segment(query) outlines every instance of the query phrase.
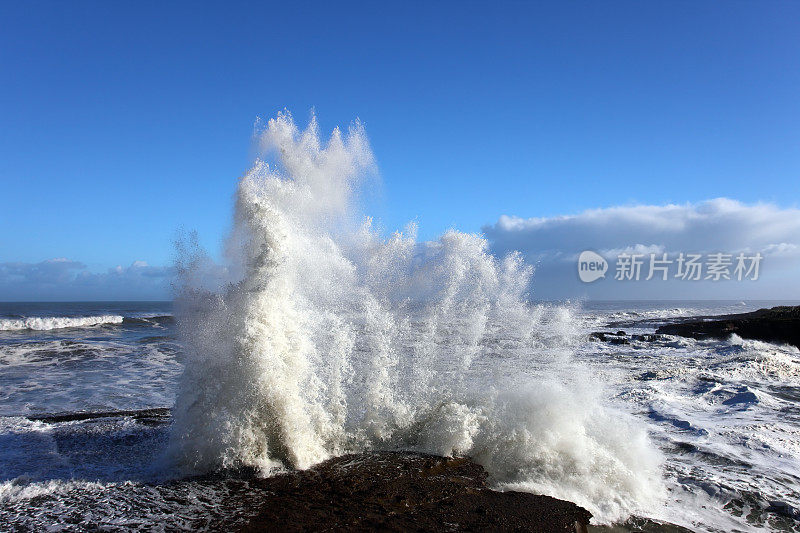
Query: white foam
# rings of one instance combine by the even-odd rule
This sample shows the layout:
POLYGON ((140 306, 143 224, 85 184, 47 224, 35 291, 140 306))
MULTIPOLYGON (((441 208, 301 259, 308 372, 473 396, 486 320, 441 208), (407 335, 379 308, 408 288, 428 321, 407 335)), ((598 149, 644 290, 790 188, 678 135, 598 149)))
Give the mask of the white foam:
POLYGON ((117 315, 104 315, 100 316, 68 317, 28 317, 17 319, 0 319, 0 331, 29 330, 49 330, 67 328, 82 328, 95 326, 105 324, 119 324, 123 322, 124 317, 117 315))
POLYGON ((11 480, 0 483, 0 503, 18 503, 22 501, 45 496, 52 496, 63 495, 77 488, 94 489, 104 489, 103 485, 99 483, 80 481, 72 481, 52 480, 45 482, 31 483, 29 479, 25 476, 21 476, 11 480))
POLYGON ((800 447, 796 445, 799 429, 796 413, 797 383, 800 351, 793 347, 742 339, 734 335, 726 340, 664 340, 626 345, 587 342, 581 349, 585 363, 594 365, 596 375, 603 376, 618 400, 651 418, 650 435, 665 449, 664 478, 669 491, 665 507, 649 509, 646 515, 700 531, 773 530, 783 520, 792 520, 767 510, 772 502, 783 502, 797 508, 800 473, 800 447))
POLYGON ((598 384, 584 375, 571 356, 579 331, 571 310, 526 304, 531 272, 516 254, 496 260, 481 237, 450 230, 434 242, 416 242, 414 226, 385 239, 373 230, 369 219, 358 224, 352 214, 360 183, 374 165, 364 129, 357 123, 344 135, 337 128, 326 145, 320 141, 315 120, 301 133, 287 114, 269 121, 260 137, 265 152, 279 155, 277 167, 259 160, 239 183, 233 229, 228 246, 229 264, 213 269, 201 255, 186 257, 178 267, 185 284, 176 312, 188 359, 175 410, 170 456, 191 472, 243 464, 257 467, 268 473, 284 467, 304 468, 343 452, 383 448, 415 449, 444 454, 469 454, 484 464, 495 482, 575 500, 590 509, 601 524, 653 506, 660 497, 659 455, 653 451, 643 430, 626 415, 603 408, 598 384), (198 270, 229 276, 213 291, 198 270))

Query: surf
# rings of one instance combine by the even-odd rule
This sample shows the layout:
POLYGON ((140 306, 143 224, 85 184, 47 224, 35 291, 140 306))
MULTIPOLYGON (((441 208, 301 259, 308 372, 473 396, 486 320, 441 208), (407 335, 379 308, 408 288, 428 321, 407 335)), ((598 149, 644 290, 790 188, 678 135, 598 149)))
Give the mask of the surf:
POLYGON ((83 328, 109 324, 120 324, 124 321, 124 316, 114 315, 104 315, 102 316, 64 317, 27 317, 14 319, 10 318, 4 319, 0 319, 0 331, 22 331, 26 330, 45 331, 56 329, 77 328, 83 328))
POLYGON ((360 195, 377 169, 364 126, 357 122, 323 140, 315 117, 302 131, 286 112, 262 125, 256 135, 260 155, 237 185, 232 227, 223 262, 217 263, 191 242, 182 244, 177 269, 181 280, 175 314, 187 360, 173 413, 169 458, 187 474, 247 466, 268 475, 290 468, 303 469, 344 453, 377 450, 403 450, 472 457, 485 467, 495 486, 543 493, 572 501, 589 509, 600 523, 622 520, 633 512, 656 508, 663 497, 660 469, 661 459, 639 422, 605 404, 601 388, 572 357, 579 329, 569 308, 530 304, 533 271, 517 253, 497 259, 482 236, 450 230, 434 241, 418 241, 414 225, 384 237, 358 209, 360 195))

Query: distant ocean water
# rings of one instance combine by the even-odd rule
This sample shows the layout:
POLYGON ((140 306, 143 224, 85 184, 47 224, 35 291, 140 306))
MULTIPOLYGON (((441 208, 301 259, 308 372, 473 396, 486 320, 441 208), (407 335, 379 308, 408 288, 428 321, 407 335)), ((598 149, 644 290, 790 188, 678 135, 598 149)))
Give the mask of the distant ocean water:
POLYGON ((0 410, 4 416, 89 410, 130 409, 171 405, 174 399, 175 380, 180 369, 174 332, 171 302, 157 302, 77 303, 0 303, 0 410))
MULTIPOLYGON (((223 488, 194 481, 164 485, 163 480, 178 475, 164 460, 170 433, 169 417, 106 416, 83 420, 48 421, 32 420, 44 414, 121 411, 173 407, 183 366, 171 303, 0 303, 0 525, 38 529, 66 520, 76 527, 140 528, 159 527, 191 528, 207 517, 237 510, 216 507, 223 488)), ((575 356, 605 384, 601 395, 612 405, 640 420, 663 455, 663 475, 668 492, 662 508, 653 509, 650 516, 702 530, 790 530, 798 525, 790 516, 800 505, 800 356, 797 349, 748 340, 699 341, 670 337, 659 341, 616 345, 587 340, 589 331, 622 329, 631 334, 652 333, 655 327, 676 317, 743 312, 782 302, 594 302, 530 304, 540 310, 544 329, 575 348, 575 356), (564 321, 579 325, 565 334, 564 321)), ((517 481, 509 486, 526 490, 526 481, 517 481)), ((539 482, 527 490, 548 490, 539 482)), ((510 367, 529 365, 527 361, 510 362, 510 367)), ((541 337, 542 346, 553 341, 541 337)))

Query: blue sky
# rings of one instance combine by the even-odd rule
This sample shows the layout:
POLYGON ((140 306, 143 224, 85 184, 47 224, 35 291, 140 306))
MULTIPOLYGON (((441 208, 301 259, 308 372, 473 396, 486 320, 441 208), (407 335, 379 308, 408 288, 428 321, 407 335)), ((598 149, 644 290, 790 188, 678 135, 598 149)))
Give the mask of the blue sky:
POLYGON ((793 217, 800 193, 800 2, 768 2, 330 3, 309 4, 136 2, 3 2, 0 6, 0 187, 0 264, 34 264, 65 257, 95 274, 142 260, 157 268, 171 263, 177 229, 196 229, 208 250, 217 251, 228 229, 236 180, 251 164, 253 121, 288 108, 301 124, 314 107, 323 132, 358 117, 365 123, 383 183, 366 208, 389 230, 416 219, 423 239, 434 238, 449 227, 476 233, 496 224, 502 215, 523 218, 577 215, 589 209, 623 206, 701 203, 721 196, 748 205, 765 202, 793 217))

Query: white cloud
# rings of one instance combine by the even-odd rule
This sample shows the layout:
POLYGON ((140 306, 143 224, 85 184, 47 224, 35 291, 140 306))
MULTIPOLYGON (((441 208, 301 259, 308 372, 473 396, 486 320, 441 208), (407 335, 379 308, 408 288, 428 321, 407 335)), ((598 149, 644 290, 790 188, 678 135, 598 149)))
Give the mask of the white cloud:
POLYGON ((538 265, 534 291, 544 298, 585 296, 608 298, 680 298, 699 297, 733 299, 738 298, 800 298, 800 209, 783 209, 771 204, 744 204, 724 197, 699 203, 678 205, 633 205, 589 210, 576 215, 526 219, 504 215, 493 225, 484 227, 483 231, 496 254, 501 255, 513 250, 520 250, 529 262, 538 265), (603 281, 592 285, 579 284, 574 266, 576 257, 586 249, 596 251, 610 260, 623 251, 639 253, 663 253, 760 252, 764 257, 762 279, 751 284, 715 283, 692 284, 679 282, 626 284, 603 281))
MULTIPOLYGON (((575 215, 526 219, 504 215, 494 224, 483 228, 493 252, 500 256, 517 249, 536 269, 533 297, 548 299, 583 297, 610 299, 628 298, 800 299, 800 210, 767 204, 744 204, 730 199, 720 198, 694 204, 657 206, 653 205, 634 205, 589 210, 575 215), (644 254, 712 253, 721 252, 734 254, 741 251, 749 253, 760 252, 764 257, 759 280, 755 282, 690 282, 680 281, 620 282, 613 279, 613 260, 622 252, 644 254), (582 250, 594 250, 609 259, 611 270, 606 278, 590 284, 582 284, 577 277, 576 258, 582 250)), ((171 297, 171 283, 175 276, 175 268, 151 266, 144 261, 135 261, 129 266, 117 266, 100 273, 90 271, 84 263, 62 257, 36 263, 0 263, 0 300, 165 299, 171 297)))

